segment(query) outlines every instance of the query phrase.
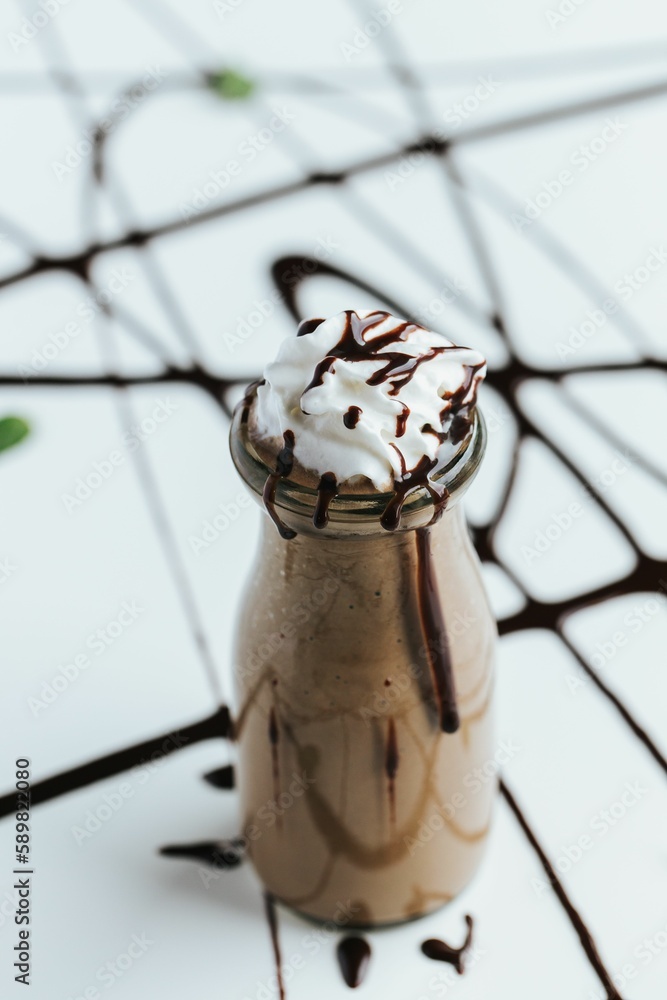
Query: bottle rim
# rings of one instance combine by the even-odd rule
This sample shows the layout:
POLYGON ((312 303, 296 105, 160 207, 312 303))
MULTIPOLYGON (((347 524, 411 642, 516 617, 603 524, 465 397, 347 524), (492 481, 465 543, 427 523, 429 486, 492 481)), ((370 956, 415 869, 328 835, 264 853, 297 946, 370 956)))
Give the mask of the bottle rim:
MULTIPOLYGON (((317 490, 286 478, 280 478, 276 485, 274 506, 285 524, 298 532, 331 537, 357 528, 366 534, 374 525, 379 533, 386 535, 426 526, 433 518, 435 502, 428 490, 421 486, 409 493, 404 502, 399 526, 395 532, 387 532, 380 525, 380 518, 395 494, 391 491, 383 492, 338 494, 328 506, 329 523, 324 529, 316 529, 312 523, 318 496, 317 490)), ((484 454, 487 438, 486 424, 481 410, 477 407, 471 412, 472 422, 470 431, 455 454, 431 473, 430 479, 447 490, 449 496, 445 508, 446 512, 457 503, 475 477, 484 454)), ((256 499, 262 502, 262 494, 267 478, 274 472, 258 454, 250 437, 248 415, 254 394, 250 393, 235 409, 230 430, 230 451, 235 468, 256 499)))

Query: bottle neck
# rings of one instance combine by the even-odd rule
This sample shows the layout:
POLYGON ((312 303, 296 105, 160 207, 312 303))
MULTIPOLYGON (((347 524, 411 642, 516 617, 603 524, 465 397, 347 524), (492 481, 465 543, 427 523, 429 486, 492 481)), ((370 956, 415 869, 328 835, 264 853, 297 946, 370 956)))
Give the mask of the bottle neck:
POLYGON ((231 430, 230 443, 234 464, 254 498, 265 506, 283 538, 292 539, 298 534, 320 539, 347 537, 385 537, 429 526, 454 508, 474 478, 484 453, 486 438, 485 424, 479 409, 473 412, 470 433, 457 452, 447 463, 435 468, 422 478, 415 478, 409 489, 383 493, 351 494, 339 493, 326 499, 326 517, 322 517, 322 492, 294 481, 280 472, 280 463, 272 469, 262 460, 254 446, 249 433, 248 415, 252 400, 250 394, 235 412, 231 430))

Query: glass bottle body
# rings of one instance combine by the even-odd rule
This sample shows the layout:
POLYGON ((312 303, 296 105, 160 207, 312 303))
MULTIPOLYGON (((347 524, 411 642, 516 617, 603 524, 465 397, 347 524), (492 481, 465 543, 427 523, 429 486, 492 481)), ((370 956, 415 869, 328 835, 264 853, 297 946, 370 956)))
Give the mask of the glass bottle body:
POLYGON ((326 534, 309 531, 286 541, 267 519, 241 611, 235 654, 238 747, 243 826, 253 864, 266 888, 281 901, 310 916, 360 926, 397 922, 430 912, 457 895, 477 870, 488 835, 496 782, 479 771, 494 758, 493 674, 496 631, 460 504, 454 503, 434 525, 410 530, 356 534, 345 524, 331 524, 326 534), (433 661, 435 653, 447 656, 460 722, 456 732, 443 732, 433 661), (444 629, 437 636, 428 630, 419 581, 428 557, 432 595, 444 629))

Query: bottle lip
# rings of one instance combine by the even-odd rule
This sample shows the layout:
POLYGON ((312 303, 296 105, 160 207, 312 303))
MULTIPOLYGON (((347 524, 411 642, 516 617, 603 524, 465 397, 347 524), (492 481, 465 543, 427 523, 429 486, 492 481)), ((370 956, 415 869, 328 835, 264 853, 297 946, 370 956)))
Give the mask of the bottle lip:
MULTIPOLYGON (((323 529, 315 528, 312 521, 318 497, 317 490, 284 477, 276 483, 275 506, 285 524, 297 532, 322 537, 336 537, 342 534, 394 534, 426 526, 433 519, 434 503, 431 495, 425 487, 419 487, 405 498, 399 525, 393 533, 381 528, 380 518, 394 495, 393 491, 368 493, 338 494, 328 506, 329 522, 323 529)), ((476 407, 471 413, 472 423, 470 432, 452 458, 431 473, 431 480, 445 487, 449 494, 446 511, 457 503, 475 477, 484 454, 487 437, 486 425, 481 411, 476 407)), ((235 410, 230 431, 231 456, 237 471, 256 499, 263 505, 262 494, 267 479, 274 471, 260 458, 250 438, 248 416, 252 398, 250 394, 235 410)))

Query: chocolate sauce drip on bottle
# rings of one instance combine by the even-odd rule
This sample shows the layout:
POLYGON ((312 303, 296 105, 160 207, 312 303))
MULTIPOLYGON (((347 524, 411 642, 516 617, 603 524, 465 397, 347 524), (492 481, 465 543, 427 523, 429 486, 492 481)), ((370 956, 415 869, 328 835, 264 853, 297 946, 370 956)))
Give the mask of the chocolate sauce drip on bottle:
POLYGON ((347 986, 354 989, 362 983, 366 975, 371 955, 371 948, 366 939, 358 936, 347 936, 339 942, 337 948, 337 956, 342 975, 347 986))
POLYGON ((294 434, 290 429, 284 432, 283 448, 278 454, 276 461, 276 470, 268 476, 263 489, 263 500, 267 511, 278 529, 281 536, 287 540, 293 539, 297 534, 282 522, 275 509, 275 496, 277 483, 280 479, 289 477, 293 469, 295 439, 294 434))
POLYGON ((395 782, 399 761, 399 754, 397 740, 395 720, 391 717, 388 724, 387 740, 385 754, 385 771, 388 781, 388 785, 390 812, 390 818, 392 825, 396 822, 396 797, 395 782))
POLYGON ((465 919, 468 929, 463 945, 458 948, 454 948, 440 939, 428 939, 422 943, 421 950, 426 957, 453 965, 458 974, 463 974, 464 970, 463 958, 472 943, 473 919, 470 915, 466 915, 465 919))
POLYGON ((415 531, 417 550, 417 597, 427 656, 432 673, 441 729, 448 733, 454 733, 460 727, 448 639, 442 613, 432 561, 429 528, 419 528, 415 531))
MULTIPOLYGON (((280 790, 280 777, 278 747, 280 735, 275 709, 276 708, 272 707, 269 714, 268 736, 271 749, 271 757, 274 795, 277 800, 280 790)), ((282 820, 280 814, 277 814, 277 826, 281 826, 282 820)))
POLYGON ((313 523, 316 528, 323 529, 328 523, 329 519, 328 510, 331 502, 337 494, 338 490, 338 486, 335 475, 328 471, 321 476, 318 487, 318 495, 315 510, 313 516, 313 523))
POLYGON ((381 526, 388 531, 395 531, 399 526, 403 506, 408 496, 420 488, 427 488, 439 511, 447 500, 447 491, 443 486, 430 480, 429 474, 438 464, 438 457, 431 459, 428 455, 424 455, 413 469, 407 470, 402 456, 399 451, 402 468, 401 476, 394 479, 394 495, 387 505, 380 519, 381 526))

